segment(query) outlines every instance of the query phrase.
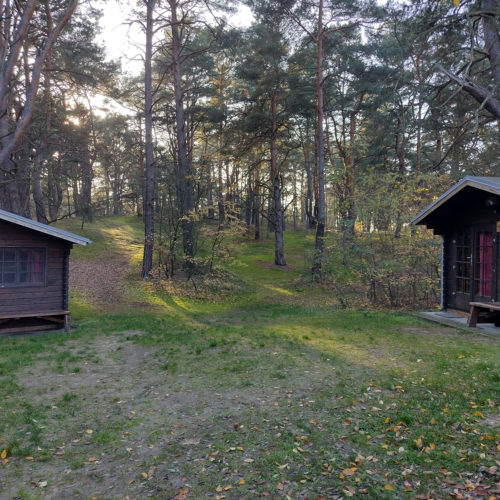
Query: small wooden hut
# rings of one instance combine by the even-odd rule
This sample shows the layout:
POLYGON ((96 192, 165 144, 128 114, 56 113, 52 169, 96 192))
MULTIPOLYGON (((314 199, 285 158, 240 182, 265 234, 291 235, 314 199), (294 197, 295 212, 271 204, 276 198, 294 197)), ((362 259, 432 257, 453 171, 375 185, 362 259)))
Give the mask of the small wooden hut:
POLYGON ((69 255, 73 244, 88 245, 90 240, 62 230, 48 226, 0 209, 0 333, 41 330, 69 327, 68 297, 69 287, 69 255))
POLYGON ((441 291, 442 309, 459 313, 470 312, 469 325, 474 326, 479 319, 493 321, 498 325, 500 321, 499 284, 500 278, 499 265, 500 255, 498 244, 500 229, 500 177, 477 177, 467 176, 451 188, 412 219, 411 223, 424 225, 443 238, 441 291))

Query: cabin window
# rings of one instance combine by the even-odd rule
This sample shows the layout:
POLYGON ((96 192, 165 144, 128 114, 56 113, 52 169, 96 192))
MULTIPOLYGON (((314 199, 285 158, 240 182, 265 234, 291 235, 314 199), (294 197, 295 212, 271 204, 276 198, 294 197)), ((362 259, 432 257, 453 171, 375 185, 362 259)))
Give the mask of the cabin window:
POLYGON ((46 257, 46 248, 8 247, 0 247, 0 287, 14 286, 41 285, 45 285, 46 257))
POLYGON ((467 293, 471 293, 472 267, 471 263, 472 259, 472 242, 471 233, 467 230, 462 232, 458 233, 456 243, 457 258, 456 259, 456 268, 457 292, 467 293))
POLYGON ((493 234, 490 232, 479 232, 476 234, 474 266, 475 265, 474 293, 484 297, 492 297, 492 275, 493 253, 493 234))

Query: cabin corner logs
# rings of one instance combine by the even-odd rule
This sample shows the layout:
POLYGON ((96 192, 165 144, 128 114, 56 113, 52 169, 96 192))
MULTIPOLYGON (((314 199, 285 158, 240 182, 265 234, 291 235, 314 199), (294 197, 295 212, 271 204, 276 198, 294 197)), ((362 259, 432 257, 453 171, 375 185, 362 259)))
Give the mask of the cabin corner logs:
POLYGON ((88 239, 0 210, 0 333, 10 333, 64 328, 68 330, 69 324, 68 300, 69 294, 69 256, 73 244, 87 245, 92 242, 88 239))
MULTIPOLYGON (((499 265, 500 253, 498 248, 500 232, 500 177, 477 177, 467 176, 422 211, 413 219, 411 223, 425 225, 443 238, 442 279, 442 307, 446 310, 469 312, 471 302, 486 304, 496 303, 499 299, 499 265)), ((497 323, 499 312, 491 312, 492 319, 497 323)))

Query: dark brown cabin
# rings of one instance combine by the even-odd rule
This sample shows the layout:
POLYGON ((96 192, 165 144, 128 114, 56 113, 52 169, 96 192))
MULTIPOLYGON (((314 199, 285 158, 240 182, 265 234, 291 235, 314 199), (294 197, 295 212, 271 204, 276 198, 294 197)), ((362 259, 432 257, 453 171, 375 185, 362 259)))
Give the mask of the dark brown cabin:
POLYGON ((0 209, 0 333, 53 329, 63 327, 68 330, 69 322, 68 302, 69 282, 69 255, 73 244, 88 245, 91 240, 31 220, 0 209))
POLYGON ((500 320, 499 287, 500 276, 499 269, 500 252, 498 246, 498 239, 500 231, 500 177, 476 177, 468 176, 455 185, 417 215, 410 223, 424 225, 443 238, 441 291, 442 309, 461 312, 471 312, 471 326, 475 326, 479 313, 497 324, 500 320))

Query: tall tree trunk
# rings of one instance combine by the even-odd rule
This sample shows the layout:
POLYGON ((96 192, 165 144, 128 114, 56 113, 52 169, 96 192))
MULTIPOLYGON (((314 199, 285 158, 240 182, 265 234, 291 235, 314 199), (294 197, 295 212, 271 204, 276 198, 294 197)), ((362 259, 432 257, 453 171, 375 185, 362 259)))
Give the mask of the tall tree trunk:
POLYGON ((316 47, 317 51, 316 58, 317 72, 316 77, 317 111, 316 138, 316 156, 318 193, 317 204, 317 222, 315 243, 314 260, 312 268, 313 277, 318 278, 321 272, 324 248, 324 237, 326 221, 325 177, 324 172, 324 149, 323 118, 324 114, 323 107, 323 37, 324 33, 323 18, 323 8, 324 0, 319 0, 318 18, 316 40, 316 47))
POLYGON ((258 167, 256 167, 254 175, 254 197, 252 218, 252 222, 254 226, 254 239, 259 241, 260 237, 260 212, 261 198, 260 193, 261 189, 260 182, 260 171, 258 167))
POLYGON ((285 266, 286 262, 284 254, 284 239, 283 235, 284 227, 284 218, 283 209, 281 201, 281 178, 279 173, 277 157, 278 113, 278 94, 276 90, 271 97, 271 122, 270 151, 271 155, 270 164, 270 169, 272 185, 272 207, 271 211, 272 219, 270 216, 275 236, 275 264, 281 266, 285 266))
POLYGON ((145 233, 144 241, 143 260, 141 274, 142 278, 146 278, 151 274, 152 266, 154 243, 154 214, 155 184, 155 169, 153 153, 152 124, 153 101, 152 80, 152 52, 153 30, 153 17, 155 0, 146 0, 146 40, 145 63, 145 106, 144 110, 145 132, 145 171, 143 204, 145 233))
MULTIPOLYGON (((59 155, 53 168, 49 169, 47 182, 48 192, 48 200, 50 221, 54 221, 58 219, 59 210, 62 204, 64 196, 61 183, 62 175, 61 176, 62 168, 62 162, 61 155, 59 155)), ((70 207, 68 207, 68 213, 72 212, 71 211, 70 207)))
POLYGON ((191 266, 190 262, 195 253, 194 226, 193 214, 194 210, 193 191, 193 180, 191 174, 191 167, 188 160, 186 145, 185 120, 184 115, 182 86, 181 63, 181 45, 179 23, 177 15, 178 0, 169 0, 171 12, 172 54, 173 79, 174 87, 178 157, 178 192, 181 205, 182 217, 181 222, 183 237, 183 246, 184 254, 187 258, 186 265, 191 266))
MULTIPOLYGON (((45 123, 42 132, 39 146, 37 149, 34 161, 32 184, 33 197, 35 204, 36 216, 38 221, 44 223, 48 222, 46 214, 46 210, 45 201, 41 184, 41 174, 44 164, 49 152, 49 139, 51 134, 52 118, 51 95, 51 81, 50 72, 46 71, 44 74, 44 81, 43 107, 45 123)), ((50 66, 50 53, 47 58, 46 66, 50 66)), ((52 19, 48 16, 49 29, 51 29, 52 19)))
POLYGON ((349 142, 350 144, 348 157, 345 163, 345 214, 343 218, 343 234, 344 264, 347 264, 347 255, 348 251, 353 245, 355 234, 356 211, 355 200, 355 188, 356 172, 355 174, 356 130, 357 116, 360 111, 365 95, 364 91, 360 93, 356 107, 350 114, 349 129, 349 142))
POLYGON ((304 159, 304 164, 306 175, 306 194, 304 202, 304 210, 307 220, 307 229, 314 229, 316 226, 316 221, 313 212, 313 178, 312 165, 311 152, 310 127, 309 120, 307 120, 304 134, 301 133, 301 140, 304 159))
POLYGON ((93 169, 89 149, 90 146, 86 140, 83 149, 80 154, 81 187, 80 198, 81 196, 80 207, 82 215, 87 221, 92 222, 93 220, 92 193, 93 169))
POLYGON ((212 167, 211 163, 208 163, 207 168, 207 208, 208 208, 207 212, 207 216, 209 220, 213 220, 215 217, 215 210, 213 200, 213 192, 212 171, 212 167))
POLYGON ((223 139, 223 126, 221 122, 219 129, 218 140, 217 165, 218 172, 217 185, 217 193, 218 211, 219 223, 223 224, 225 220, 225 203, 223 195, 223 180, 222 176, 223 168, 223 159, 222 155, 223 139))

